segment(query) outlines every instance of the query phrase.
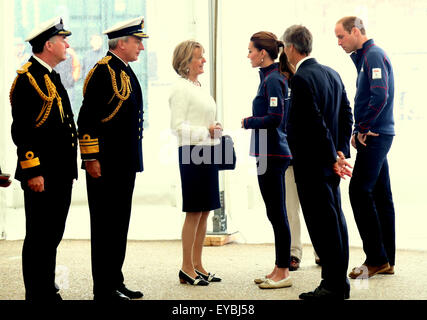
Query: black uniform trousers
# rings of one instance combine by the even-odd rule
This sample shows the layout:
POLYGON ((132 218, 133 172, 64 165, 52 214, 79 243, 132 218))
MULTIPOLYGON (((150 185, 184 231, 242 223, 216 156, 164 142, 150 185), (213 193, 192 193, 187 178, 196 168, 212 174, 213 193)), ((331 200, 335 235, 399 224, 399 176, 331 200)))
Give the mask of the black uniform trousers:
MULTIPOLYGON (((290 159, 281 159, 277 161, 269 160, 267 162, 267 168, 263 174, 258 174, 258 180, 260 191, 264 201, 268 218, 272 225, 275 242, 275 264, 280 268, 289 268, 290 262, 291 237, 286 208, 285 196, 286 192, 285 187, 285 172, 290 162, 290 159)), ((260 169, 260 161, 258 161, 258 173, 260 169)))
POLYGON ((26 223, 26 234, 23 245, 22 256, 22 262, 24 283, 26 292, 25 296, 26 300, 49 300, 54 299, 58 290, 55 284, 55 272, 57 248, 62 238, 65 229, 65 225, 71 201, 72 187, 73 183, 71 178, 68 182, 57 181, 45 178, 45 192, 33 192, 24 182, 22 185, 24 192, 26 223))
POLYGON ((339 186, 340 180, 339 176, 333 176, 314 177, 309 173, 299 171, 307 168, 303 166, 300 170, 296 163, 294 167, 298 194, 304 218, 306 223, 310 238, 315 250, 322 262, 322 281, 321 285, 325 288, 336 293, 341 294, 349 293, 350 287, 347 277, 347 272, 349 257, 349 251, 347 227, 346 221, 341 206, 341 198, 339 186))
POLYGON ((125 259, 128 229, 130 220, 133 193, 136 173, 123 171, 119 172, 104 170, 101 163, 101 172, 102 176, 99 178, 92 178, 87 172, 86 174, 88 201, 90 211, 91 235, 91 248, 93 287, 94 295, 107 295, 123 286, 124 278, 122 272, 122 267, 125 259))

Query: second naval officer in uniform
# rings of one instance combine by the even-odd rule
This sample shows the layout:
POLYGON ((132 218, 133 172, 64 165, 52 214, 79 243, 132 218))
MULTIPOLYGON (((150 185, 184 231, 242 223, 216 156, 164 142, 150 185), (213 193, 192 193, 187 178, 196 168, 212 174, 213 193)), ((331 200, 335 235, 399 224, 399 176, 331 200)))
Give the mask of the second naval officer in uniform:
POLYGON ((143 99, 140 84, 128 62, 136 61, 144 47, 141 39, 149 37, 143 32, 144 17, 140 17, 119 23, 103 33, 108 35, 109 43, 109 50, 106 56, 100 60, 88 74, 84 86, 84 98, 78 119, 78 127, 81 155, 83 162, 82 166, 86 171, 87 190, 91 223, 91 236, 93 291, 95 300, 125 300, 143 297, 142 292, 129 290, 125 285, 122 270, 126 252, 127 238, 136 172, 143 172, 142 144, 143 124, 143 99))
POLYGON ((32 47, 33 55, 26 64, 17 71, 18 74, 11 88, 10 97, 12 108, 12 138, 17 147, 18 160, 15 178, 20 181, 24 194, 26 225, 26 233, 22 253, 22 263, 25 288, 25 299, 30 300, 57 301, 62 299, 55 284, 55 269, 57 248, 62 238, 71 200, 73 180, 77 178, 77 135, 69 98, 59 76, 53 69, 58 64, 66 59, 67 38, 72 33, 64 29, 62 19, 58 17, 43 23, 31 33, 27 39, 32 47))

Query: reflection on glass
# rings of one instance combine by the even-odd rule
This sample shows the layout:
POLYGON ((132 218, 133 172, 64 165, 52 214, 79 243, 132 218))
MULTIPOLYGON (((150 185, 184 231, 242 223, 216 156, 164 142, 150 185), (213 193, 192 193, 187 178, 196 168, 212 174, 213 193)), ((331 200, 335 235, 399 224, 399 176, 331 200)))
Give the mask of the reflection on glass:
MULTIPOLYGON (((55 16, 61 16, 72 34, 68 39, 70 47, 67 51, 67 59, 54 69, 61 74, 61 79, 70 97, 74 115, 77 116, 82 102, 82 89, 84 81, 86 75, 96 62, 106 54, 108 48, 106 36, 102 35, 102 31, 117 22, 132 18, 146 13, 146 0, 105 0, 101 1, 67 0, 61 1, 61 5, 55 0, 38 1, 14 0, 15 10, 15 46, 18 68, 26 62, 31 55, 31 47, 23 41, 33 27, 41 21, 47 20, 55 16)), ((147 108, 147 59, 145 55, 140 58, 139 63, 135 63, 132 68, 140 80, 144 96, 144 116, 148 119, 149 114, 147 108)))

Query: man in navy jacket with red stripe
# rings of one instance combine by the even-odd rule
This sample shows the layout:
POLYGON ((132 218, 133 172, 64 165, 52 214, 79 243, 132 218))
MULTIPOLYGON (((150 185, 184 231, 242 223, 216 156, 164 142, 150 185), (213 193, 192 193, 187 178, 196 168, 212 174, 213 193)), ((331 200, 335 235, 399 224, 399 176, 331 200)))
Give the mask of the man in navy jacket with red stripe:
POLYGON ((313 292, 302 293, 299 298, 309 300, 332 299, 348 299, 350 290, 347 272, 349 255, 348 246, 348 234, 345 218, 342 211, 339 185, 341 176, 351 175, 346 160, 350 155, 350 142, 353 120, 350 106, 343 83, 338 73, 329 67, 320 64, 313 58, 309 56, 312 48, 312 36, 309 30, 303 26, 294 25, 288 28, 284 34, 285 52, 290 63, 296 67, 296 72, 291 81, 291 105, 287 129, 288 133, 288 141, 294 161, 294 171, 298 194, 309 234, 313 245, 322 262, 322 282, 313 292))
POLYGON ((354 279, 361 277, 370 277, 378 273, 393 274, 395 261, 395 214, 391 190, 387 154, 390 149, 394 135, 393 103, 394 93, 394 83, 393 70, 389 59, 385 52, 375 44, 373 40, 367 38, 363 22, 358 18, 353 16, 343 18, 338 21, 335 28, 335 33, 338 39, 338 44, 348 53, 352 52, 351 57, 356 66, 358 74, 354 108, 355 124, 352 140, 352 144, 357 150, 357 155, 349 188, 350 199, 356 223, 363 242, 363 248, 366 255, 366 259, 362 266, 353 269, 349 276, 354 279))

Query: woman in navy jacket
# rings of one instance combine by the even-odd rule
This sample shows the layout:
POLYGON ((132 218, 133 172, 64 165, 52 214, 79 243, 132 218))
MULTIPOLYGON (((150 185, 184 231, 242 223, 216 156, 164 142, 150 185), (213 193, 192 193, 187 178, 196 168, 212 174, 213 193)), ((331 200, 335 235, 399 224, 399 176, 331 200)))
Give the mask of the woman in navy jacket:
POLYGON ((256 96, 253 101, 252 111, 253 115, 242 120, 242 127, 246 129, 252 129, 250 154, 257 159, 258 180, 260 189, 266 208, 268 218, 272 224, 274 232, 276 258, 274 270, 269 275, 254 280, 262 288, 275 288, 290 287, 292 283, 289 275, 290 255, 290 231, 286 212, 284 175, 292 157, 286 138, 286 124, 289 105, 288 82, 293 73, 283 50, 280 56, 280 63, 273 62, 278 56, 280 47, 284 46, 272 32, 257 32, 250 39, 248 57, 251 61, 252 67, 260 67, 260 83, 256 96))

